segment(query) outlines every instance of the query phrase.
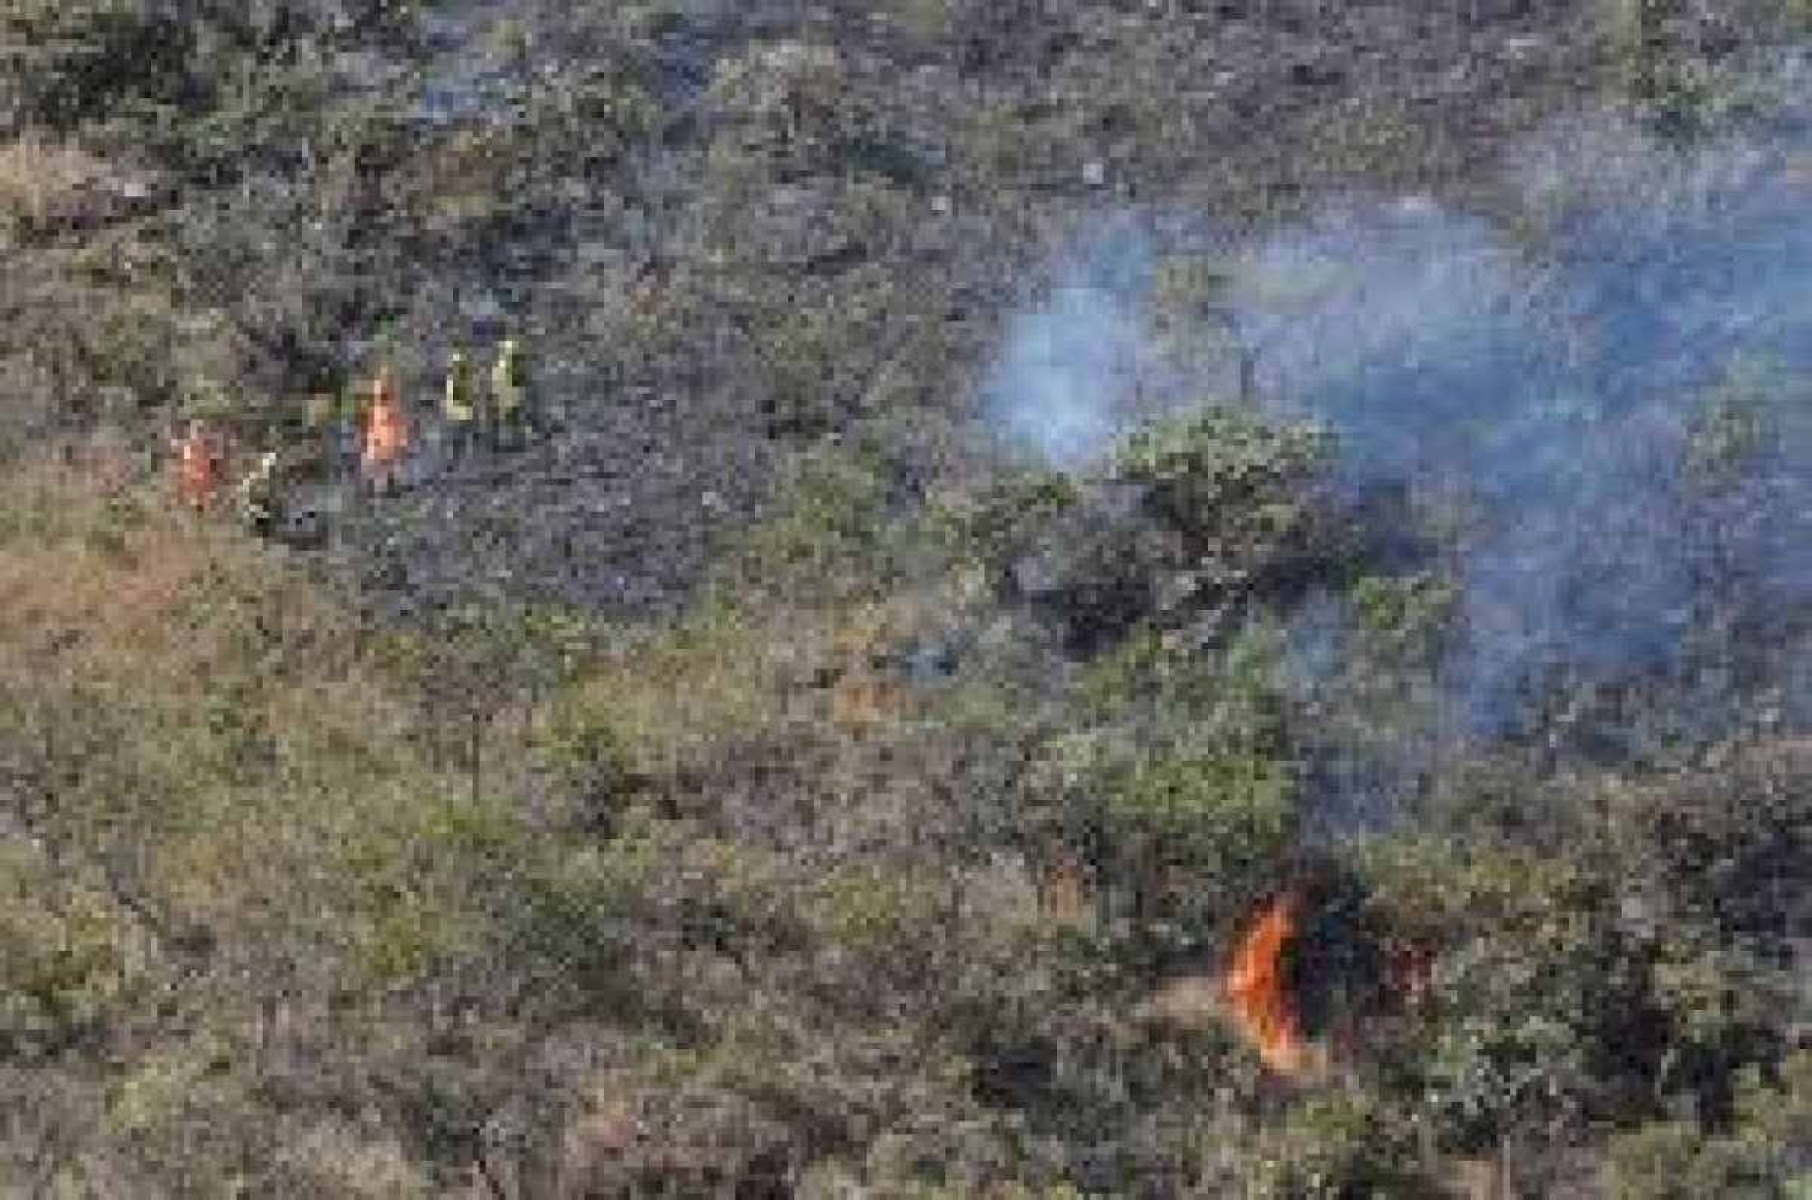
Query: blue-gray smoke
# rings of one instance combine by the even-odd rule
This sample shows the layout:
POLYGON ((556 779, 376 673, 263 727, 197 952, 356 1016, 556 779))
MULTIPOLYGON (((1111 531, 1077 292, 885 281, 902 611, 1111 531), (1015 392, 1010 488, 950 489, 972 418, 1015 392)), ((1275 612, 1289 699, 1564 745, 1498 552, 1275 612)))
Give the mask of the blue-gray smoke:
MULTIPOLYGON (((1313 415, 1339 434, 1344 475, 1356 486, 1396 480, 1425 495, 1460 495, 1466 500, 1457 564, 1466 589, 1466 646, 1452 670, 1473 726, 1503 730, 1529 687, 1558 674, 1590 682, 1670 675, 1685 691, 1736 670, 1715 633, 1774 648, 1756 668, 1785 686, 1797 721, 1812 719, 1812 651, 1797 641, 1812 605, 1812 290, 1812 108, 1784 102, 1769 125, 1709 148, 1673 149, 1611 124, 1554 135, 1527 155, 1527 206, 1546 226, 1530 238, 1420 202, 1345 210, 1232 255, 1230 302, 1258 358, 1260 394, 1278 415, 1313 415), (1710 402, 1743 378, 1741 471, 1711 481, 1693 470, 1710 402)), ((1000 425, 1066 465, 1088 460, 1152 395, 1130 405, 1120 380, 1129 362, 1160 360, 1144 323, 1152 260, 1169 249, 1120 236, 1083 259, 1092 290, 1058 296, 1014 325, 989 389, 1000 425)), ((1188 403, 1188 389, 1151 370, 1162 403, 1188 403)), ((1706 705, 1723 702, 1724 682, 1706 683, 1706 705)), ((1787 93, 1812 94, 1790 71, 1787 93)))
POLYGON ((1139 371, 1148 354, 1147 338, 1136 298, 1150 287, 1153 243, 1140 229, 1123 221, 1060 265, 1045 303, 1011 317, 1001 353, 983 388, 992 423, 1008 446, 1067 469, 1082 467, 1129 429, 1138 417, 1139 371))

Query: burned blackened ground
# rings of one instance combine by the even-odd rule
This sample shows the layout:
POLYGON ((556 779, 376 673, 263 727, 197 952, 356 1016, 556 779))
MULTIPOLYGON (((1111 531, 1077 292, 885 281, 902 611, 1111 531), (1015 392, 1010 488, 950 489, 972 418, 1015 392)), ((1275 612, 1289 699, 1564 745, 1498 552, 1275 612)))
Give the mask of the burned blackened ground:
MULTIPOLYGON (((1769 721, 1768 673, 1800 654, 1792 550, 1804 525, 1793 438, 1758 456, 1740 395, 1701 429, 1659 428, 1736 525, 1707 607, 1703 689, 1645 696, 1660 717, 1737 709, 1744 738, 1617 755, 1570 733, 1640 724, 1632 694, 1554 687, 1526 741, 1454 729, 1449 653, 1470 616, 1461 561, 1484 526, 1454 485, 1506 477, 1511 546, 1574 562, 1595 503, 1647 482, 1610 427, 1573 444, 1579 413, 1541 407, 1447 473, 1360 469, 1417 446, 1464 450, 1468 405, 1526 399, 1472 356, 1505 293, 1411 239, 1394 271, 1375 225, 1303 226, 1324 190, 1385 191, 1383 226, 1447 229, 1477 191, 1513 215, 1483 236, 1500 266, 1567 234, 1568 204, 1529 203, 1516 169, 1575 183, 1587 162, 1626 212, 1655 197, 1602 165, 1643 140, 1629 130, 1526 157, 1502 139, 1629 65, 1715 142, 1737 102, 1685 4, 552 4, 435 5, 430 29, 388 3, 266 62, 196 4, 198 109, 157 109, 182 91, 128 77, 47 135, 179 181, 157 214, 97 212, 81 238, 31 223, 0 261, 2 434, 36 446, 50 420, 157 423, 194 377, 213 373, 248 442, 283 424, 274 402, 396 361, 421 466, 394 496, 330 489, 333 541, 296 556, 165 508, 119 436, 0 477, 0 828, 0 1108, 0 1177, 54 1190, 157 1195, 620 1194, 786 1186, 798 1193, 1441 1194, 1485 1160, 1527 1195, 1787 1192, 1804 1169, 1812 1058, 1781 1053, 1805 1006, 1806 756, 1769 721), (1186 287, 1153 322, 1159 414, 1184 415, 1093 480, 1006 465, 988 385, 1039 360, 1005 353, 1026 311, 1086 321, 1101 305, 1058 303, 1073 245, 1128 215, 1282 267, 1252 307, 1305 305, 1260 334, 1251 388, 1186 287), (1434 954, 1427 1009, 1372 1025, 1342 1087, 1270 1077, 1212 985, 1313 842, 1363 885, 1294 967, 1310 1033, 1379 990, 1366 939, 1434 954), (484 367, 504 332, 524 333, 544 419, 524 448, 444 468, 435 412, 447 351, 464 342, 484 367), (1598 20, 1660 15, 1635 46, 1594 41, 1598 20), (1354 247, 1361 288, 1291 247, 1354 247), (1361 348, 1311 387, 1276 370, 1361 348), (1140 1003, 1178 962, 1207 972, 1151 1005, 1140 1003), (1149 1006, 1206 1019, 1160 1032, 1136 1015, 1149 1006), (301 560, 360 593, 300 578, 301 560)), ((1638 274, 1596 312, 1644 358, 1694 273, 1638 274)), ((1570 648, 1619 607, 1617 570, 1559 579, 1570 648)), ((1752 243, 1737 261, 1789 303, 1760 307, 1791 326, 1797 258, 1752 243)), ((46 38, 96 18, 130 34, 132 5, 21 9, 46 38)), ((1635 548, 1682 508, 1637 503, 1635 548)), ((0 175, 0 207, 32 194, 0 175)))
MULTIPOLYGON (((1388 184, 1454 185, 1510 131, 1573 96, 1593 54, 1588 5, 1507 6, 1460 17, 1405 7, 1309 17, 1289 6, 1225 7, 1115 25, 1089 6, 1045 6, 1029 41, 1004 16, 958 7, 941 34, 791 6, 671 18, 631 48, 579 9, 470 3, 435 12, 412 50, 403 42, 345 76, 343 104, 387 113, 353 158, 358 219, 295 240, 273 230, 276 247, 329 238, 301 352, 281 359, 357 363, 372 349, 371 330, 396 321, 409 392, 424 412, 447 347, 523 327, 563 429, 532 455, 366 512, 347 531, 378 560, 366 580, 407 580, 437 596, 479 582, 606 609, 674 604, 698 576, 712 532, 757 518, 776 463, 809 440, 892 411, 957 422, 970 418, 1001 319, 1055 246, 1107 204, 1183 204, 1236 225, 1294 210, 1324 187, 1363 177, 1388 184), (710 87, 769 36, 832 44, 840 51, 834 103, 862 116, 794 147, 753 142, 710 87), (1119 51, 1146 55, 1148 72, 1190 81, 1160 115, 1099 68, 1119 51), (1347 121, 1366 123, 1403 141, 1387 159, 1343 164, 1317 152, 1347 121), (1098 126, 1068 132, 1063 110, 1032 103, 1051 90, 1100 115, 1098 126), (1406 62, 1393 50, 1411 25, 1426 52, 1406 62), (412 195, 416 186, 448 193, 433 207, 412 195), (986 113, 1011 123, 987 132, 986 113)), ((260 327, 294 303, 274 296, 314 270, 300 254, 286 274, 224 262, 194 289, 260 327)))
POLYGON ((338 552, 367 585, 392 596, 387 603, 424 613, 484 596, 559 605, 609 613, 675 611, 709 560, 713 536, 732 528, 732 513, 753 511, 763 501, 760 485, 770 468, 760 439, 654 437, 667 423, 622 415, 615 429, 546 431, 521 450, 480 449, 459 462, 447 462, 432 444, 417 462, 417 471, 399 494, 356 498, 343 516, 338 552))

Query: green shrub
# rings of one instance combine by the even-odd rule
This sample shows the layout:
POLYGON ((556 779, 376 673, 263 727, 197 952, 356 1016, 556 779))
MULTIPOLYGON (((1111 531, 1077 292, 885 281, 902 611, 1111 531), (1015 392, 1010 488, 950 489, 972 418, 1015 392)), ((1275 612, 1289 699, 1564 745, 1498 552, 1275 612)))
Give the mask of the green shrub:
POLYGON ((797 458, 771 515, 743 536, 731 558, 724 586, 741 601, 758 605, 763 595, 811 598, 812 607, 826 607, 873 592, 885 577, 886 565, 882 552, 890 534, 888 485, 877 463, 863 456, 833 447, 812 450, 797 458))
POLYGON ((1216 650, 1203 651, 1148 627, 1137 631, 1109 653, 1090 663, 1077 679, 1075 694, 1088 718, 1105 722, 1143 721, 1147 746, 1186 746, 1259 756, 1282 752, 1283 699, 1279 684, 1281 642, 1274 627, 1260 622, 1241 631, 1216 650))
POLYGON ((1545 855, 1476 844, 1457 856, 1453 846, 1404 838, 1368 849, 1372 905, 1398 933, 1433 948, 1432 1007, 1415 1030, 1416 1055, 1409 1071, 1435 1141, 1444 1150, 1478 1154, 1511 1139, 1549 1137, 1554 1130, 1619 1104, 1651 1082, 1656 1057, 1655 1012, 1648 996, 1645 952, 1618 927, 1602 866, 1585 855, 1545 855))
POLYGON ((921 942, 935 926, 940 895, 915 873, 894 871, 872 864, 854 864, 830 874, 806 906, 813 924, 819 928, 822 935, 848 951, 869 958, 884 958, 915 942, 921 942))
POLYGON ((0 16, 0 113, 9 109, 27 124, 46 123, 63 129, 102 114, 129 97, 170 101, 182 98, 193 86, 189 73, 195 46, 193 26, 130 0, 18 0, 0 16))
POLYGON ((10 897, 0 909, 0 1045, 10 1057, 29 1062, 93 1035, 143 981, 147 968, 145 939, 104 892, 79 879, 53 877, 47 864, 21 848, 0 848, 0 893, 10 897))
POLYGON ((1195 932, 1225 929, 1272 881, 1298 830, 1292 784, 1282 764, 1251 755, 1178 754, 1144 759, 1106 784, 1103 814, 1110 859, 1121 884, 1131 890, 1136 909, 1195 932))
POLYGON ((1358 1200, 1370 1197, 1433 1197, 1440 1194, 1423 1176, 1413 1128, 1398 1115, 1362 1093, 1335 1093, 1311 1096, 1287 1114, 1278 1127, 1260 1138, 1246 1184, 1246 1195, 1279 1200, 1358 1200))
POLYGON ((1303 515, 1300 502, 1288 489, 1327 464, 1334 447, 1327 432, 1311 426, 1273 426, 1239 410, 1209 409, 1198 414, 1161 422, 1130 436, 1115 456, 1118 477, 1152 487, 1155 505, 1179 529, 1209 531, 1228 521, 1238 521, 1277 537, 1289 533, 1303 515))
POLYGON ((1061 471, 1023 470, 1000 473, 973 494, 954 493, 934 499, 927 514, 928 528, 941 538, 953 557, 995 571, 1025 550, 1048 518, 1073 508, 1081 496, 1073 480, 1061 471))
POLYGON ((617 815, 632 799, 635 776, 635 761, 628 737, 615 720, 608 701, 599 704, 582 700, 559 704, 546 730, 538 738, 538 751, 559 789, 570 798, 575 826, 607 835, 614 829, 617 815))
POLYGON ((1707 1135, 1688 1123, 1659 1121, 1611 1138, 1600 1182, 1609 1200, 1694 1200, 1701 1197, 1763 1198, 1781 1196, 1780 1181, 1769 1178, 1765 1163, 1753 1148, 1739 1141, 1707 1135))
POLYGON ((707 98, 719 145, 728 140, 746 152, 764 155, 776 166, 791 173, 823 169, 835 164, 847 142, 867 125, 869 115, 859 96, 851 91, 842 54, 832 45, 794 41, 754 44, 740 55, 721 60, 707 98))

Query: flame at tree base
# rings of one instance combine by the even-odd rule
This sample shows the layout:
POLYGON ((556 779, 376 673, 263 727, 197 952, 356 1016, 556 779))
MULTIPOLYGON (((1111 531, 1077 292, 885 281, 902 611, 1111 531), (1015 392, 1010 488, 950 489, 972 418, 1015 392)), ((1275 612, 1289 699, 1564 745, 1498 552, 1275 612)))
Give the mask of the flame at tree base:
POLYGON ((1252 1044, 1267 1067, 1281 1075, 1298 1077, 1314 1066, 1310 1043, 1305 1039, 1290 982, 1286 972, 1285 951, 1298 932, 1298 900, 1287 893, 1262 909, 1250 930, 1239 943, 1221 983, 1227 1009, 1236 1027, 1252 1044))
POLYGON ((1430 945, 1337 921, 1332 926, 1344 947, 1338 954, 1308 952, 1303 939, 1330 936, 1328 912, 1295 888, 1285 891, 1258 910, 1218 980, 1217 1010, 1255 1050, 1267 1069, 1292 1080, 1323 1076, 1338 1064, 1350 1062, 1376 1034, 1389 1034, 1393 1021, 1412 1016, 1430 1001, 1435 953, 1430 945))

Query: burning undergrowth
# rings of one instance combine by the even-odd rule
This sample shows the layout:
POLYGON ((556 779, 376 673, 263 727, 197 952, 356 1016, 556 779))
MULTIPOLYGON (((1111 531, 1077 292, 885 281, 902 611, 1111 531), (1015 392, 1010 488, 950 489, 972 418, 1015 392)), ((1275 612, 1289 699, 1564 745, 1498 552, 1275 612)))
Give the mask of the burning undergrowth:
POLYGON ((1229 1012, 1235 1024, 1271 1070, 1287 1075, 1299 1074, 1308 1065, 1309 1055, 1301 1020, 1298 998, 1288 976, 1288 955, 1298 934, 1300 900, 1294 893, 1286 893, 1261 908, 1251 928, 1237 944, 1224 979, 1229 1012))
MULTIPOLYGON (((1812 114, 1803 68, 1791 65, 1772 80, 1784 101, 1716 139, 1682 147, 1607 117, 1549 131, 1513 159, 1514 217, 1468 215, 1427 199, 1349 203, 1252 243, 1204 237, 1200 222, 1143 216, 1109 224, 1055 270, 1048 299, 1015 317, 984 389, 990 427, 1012 447, 1092 490, 1117 501, 1052 525, 1030 562, 1063 562, 1160 563, 1113 597, 1071 588, 1072 625, 1102 604, 1143 605, 1110 628, 1189 625, 1158 601, 1173 579, 1219 574, 1223 583, 1184 591, 1203 616, 1238 599, 1236 618, 1280 619, 1287 627, 1288 744, 1304 843, 1387 829, 1473 785, 1470 770, 1510 761, 1556 778, 1579 766, 1639 768, 1732 735, 1805 729, 1812 716, 1812 114), (1200 513, 1261 512, 1301 499, 1307 553, 1232 559, 1187 543, 1209 523, 1167 520, 1152 481, 1128 477, 1129 450, 1150 429, 1185 430, 1197 477, 1225 488, 1200 513), (1328 431, 1335 450, 1310 473, 1281 469, 1275 443, 1246 458, 1221 454, 1253 425, 1328 431), (1085 562, 1080 545, 1109 547, 1085 562)), ((1286 882, 1256 903, 1220 943, 1216 971, 1172 982, 1155 1007, 1211 1010, 1283 1077, 1308 1078, 1430 986, 1432 955, 1455 947, 1404 947, 1389 931, 1286 882)), ((1542 796, 1512 784, 1471 803, 1475 827, 1536 830, 1542 796)), ((1169 654, 1205 643, 1166 636, 1169 654)))
POLYGON ((1178 976, 1159 993, 1148 1011, 1154 1018, 1184 1025, 1220 1020, 1247 1044, 1275 1077, 1306 1083, 1353 1064, 1370 1044, 1392 1036, 1403 1020, 1420 1012, 1429 992, 1434 961, 1433 947, 1404 938, 1356 878, 1327 860, 1286 873, 1287 881, 1259 902, 1235 932, 1215 974, 1178 976))

